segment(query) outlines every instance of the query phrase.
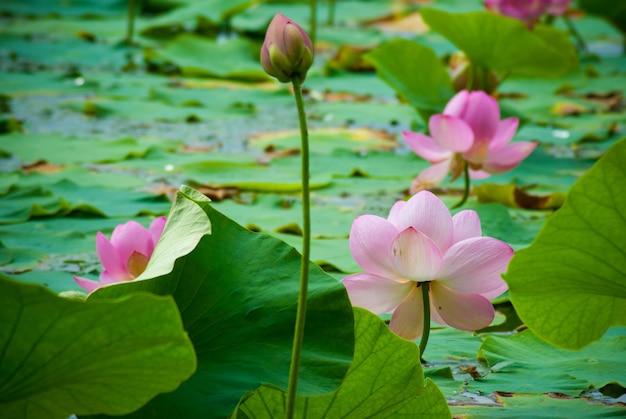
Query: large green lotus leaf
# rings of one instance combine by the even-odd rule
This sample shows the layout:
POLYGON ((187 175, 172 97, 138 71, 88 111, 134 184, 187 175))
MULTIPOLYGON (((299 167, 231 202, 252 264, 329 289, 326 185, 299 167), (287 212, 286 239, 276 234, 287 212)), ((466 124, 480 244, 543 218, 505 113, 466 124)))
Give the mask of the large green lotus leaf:
MULTIPOLYGON (((393 179, 402 183, 402 187, 408 189, 411 181, 419 172, 429 166, 428 162, 418 157, 413 152, 407 153, 383 150, 388 147, 390 141, 383 136, 377 139, 376 133, 367 130, 362 131, 351 131, 354 138, 342 140, 337 134, 337 148, 333 149, 330 135, 326 144, 322 143, 316 148, 321 154, 312 154, 310 166, 313 173, 332 173, 335 178, 348 178, 358 183, 359 180, 389 180, 393 179)), ((297 170, 300 165, 300 157, 285 157, 273 160, 271 165, 287 170, 297 170)), ((366 193, 365 187, 362 191, 356 184, 353 191, 348 190, 345 192, 366 193)), ((292 149, 284 142, 279 147, 287 150, 292 149)), ((284 140, 289 141, 295 146, 295 138, 290 137, 284 140)), ((279 135, 277 139, 281 144, 283 140, 279 135)), ((273 143, 269 136, 268 143, 273 143)), ((337 129, 337 133, 344 131, 337 129)), ((346 135, 351 132, 346 131, 346 135)))
POLYGON ((396 92, 387 84, 383 81, 374 73, 358 73, 341 72, 329 75, 324 75, 317 73, 312 73, 306 80, 306 88, 316 91, 323 92, 348 93, 363 97, 372 97, 373 102, 377 99, 388 102, 395 101, 396 92))
MULTIPOLYGON (((182 168, 190 183, 206 184, 217 187, 236 187, 243 190, 247 190, 267 192, 297 192, 302 188, 299 178, 300 170, 292 165, 288 168, 271 165, 252 164, 235 162, 205 161, 206 162, 184 164, 182 168)), ((315 189, 323 187, 332 182, 329 173, 314 173, 310 180, 310 188, 315 189)))
POLYGON ((365 59, 371 62, 376 68, 377 74, 392 87, 413 106, 419 111, 426 121, 429 114, 440 112, 454 93, 451 84, 451 80, 443 63, 432 49, 410 40, 397 39, 384 44, 366 55, 365 59))
POLYGON ((147 180, 140 178, 133 174, 95 171, 82 167, 70 166, 61 168, 57 171, 50 173, 44 173, 34 172, 27 174, 16 174, 17 180, 16 185, 23 187, 46 186, 56 184, 64 180, 70 181, 78 186, 96 188, 105 188, 126 189, 131 190, 146 186, 147 180))
POLYGON ((20 180, 20 175, 16 173, 0 173, 0 196, 4 195, 10 191, 14 185, 16 185, 20 180))
MULTIPOLYGON (((391 150, 398 146, 394 137, 390 137, 388 133, 365 128, 348 129, 342 128, 329 128, 323 129, 310 130, 309 135, 309 140, 311 153, 316 154, 329 154, 338 149, 346 149, 354 151, 385 150, 391 150)), ((301 140, 299 131, 282 131, 278 132, 272 132, 256 136, 250 140, 250 147, 265 149, 269 147, 280 150, 293 149, 299 149, 301 144, 301 140)))
POLYGON ((189 34, 183 34, 166 44, 164 48, 156 52, 156 58, 173 63, 181 70, 184 75, 193 76, 230 78, 242 80, 257 81, 267 80, 269 76, 263 71, 258 58, 260 49, 258 45, 244 38, 235 38, 220 42, 189 34))
POLYGON ((123 15, 126 9, 126 5, 118 0, 76 0, 69 2, 61 0, 29 0, 27 3, 20 0, 5 0, 0 6, 0 11, 9 12, 13 14, 30 16, 39 15, 60 14, 64 16, 81 16, 85 15, 98 16, 108 16, 123 15))
MULTIPOLYGON (((238 30, 260 33, 264 33, 269 23, 276 13, 281 13, 287 16, 309 32, 310 12, 309 3, 289 1, 279 2, 272 1, 270 2, 262 2, 234 16, 232 20, 233 27, 238 30)), ((359 23, 370 22, 389 15, 391 6, 397 13, 401 13, 406 6, 394 2, 390 0, 364 2, 356 0, 344 0, 335 3, 335 22, 340 29, 346 26, 353 26, 359 23)), ((318 2, 317 7, 318 27, 322 33, 328 16, 328 2, 318 2)), ((364 30, 360 28, 358 32, 364 30)))
POLYGON ((150 20, 148 24, 142 25, 142 34, 148 36, 152 33, 157 34, 166 31, 170 31, 174 27, 186 28, 193 27, 197 24, 199 18, 207 19, 211 24, 217 28, 223 21, 240 12, 255 2, 254 0, 240 0, 224 2, 223 0, 202 0, 200 1, 178 1, 175 3, 185 3, 177 7, 150 20))
MULTIPOLYGON (((86 101, 82 98, 66 100, 61 105, 75 111, 84 113, 87 108, 98 118, 113 117, 141 121, 184 122, 218 121, 252 115, 256 110, 251 105, 228 106, 228 103, 217 101, 215 106, 208 107, 202 106, 176 106, 151 99, 141 100, 130 98, 119 99, 104 97, 94 97, 86 101)), ((205 92, 206 100, 212 100, 212 94, 205 92)))
POLYGON ((97 66, 108 69, 110 71, 116 70, 125 65, 128 61, 125 50, 101 43, 90 43, 76 38, 72 39, 54 40, 48 39, 33 41, 26 36, 16 35, 4 35, 0 40, 0 50, 11 51, 15 54, 15 60, 25 66, 43 66, 47 68, 54 68, 60 66, 72 66, 76 68, 85 69, 97 66))
POLYGON ((501 396, 497 398, 498 404, 483 406, 470 405, 462 406, 451 406, 453 417, 479 419, 551 419, 557 418, 583 419, 624 418, 624 406, 614 406, 610 407, 602 403, 591 402, 584 398, 567 399, 555 395, 551 397, 547 395, 511 395, 507 397, 501 396))
MULTIPOLYGON (((332 393, 313 397, 297 396, 295 407, 295 416, 299 418, 353 418, 358 419, 366 417, 387 418, 407 417, 416 418, 451 418, 450 412, 443 394, 431 380, 424 380, 418 347, 413 343, 397 337, 373 314, 363 309, 355 308, 355 341, 354 356, 352 364, 339 388, 332 393)), ((274 386, 265 385, 245 396, 231 418, 244 419, 248 418, 263 419, 271 419, 285 416, 286 392, 274 386)))
POLYGON ((360 126, 368 126, 389 129, 400 124, 406 124, 407 127, 412 120, 420 121, 420 119, 413 108, 407 104, 392 103, 375 101, 359 102, 346 101, 330 102, 323 101, 310 106, 310 112, 325 121, 331 121, 337 124, 346 124, 344 125, 357 124, 360 126))
POLYGON ((540 337, 557 346, 574 349, 582 347, 599 338, 612 325, 626 325, 626 263, 623 234, 626 229, 626 196, 623 192, 622 181, 626 175, 624 164, 626 157, 626 140, 621 140, 608 151, 571 189, 563 207, 548 220, 531 246, 515 255, 504 278, 509 285, 511 299, 521 319, 540 337))
MULTIPOLYGON (((248 203, 243 203, 230 200, 224 200, 214 204, 214 207, 241 225, 253 231, 262 231, 268 233, 273 231, 290 233, 298 235, 301 230, 302 220, 302 206, 299 198, 285 196, 267 193, 256 197, 255 201, 248 203)), ((353 220, 360 214, 352 210, 329 204, 320 203, 311 205, 311 229, 313 238, 334 238, 338 237, 347 238, 353 220)))
POLYGON ((626 6, 623 2, 608 0, 579 0, 578 5, 584 10, 590 13, 599 15, 605 17, 624 33, 626 33, 626 6))
MULTIPOLYGON (((40 18, 34 19, 21 19, 7 22, 6 26, 3 28, 5 33, 36 37, 37 41, 48 40, 57 42, 61 39, 65 41, 73 40, 76 41, 83 36, 88 34, 94 37, 95 41, 99 44, 115 44, 123 40, 126 35, 126 25, 120 25, 121 19, 83 19, 76 17, 59 19, 59 18, 40 18)), ((81 43, 75 42, 75 45, 86 50, 90 50, 90 43, 82 39, 81 43)), ((124 52, 123 48, 110 49, 118 54, 124 52)), ((141 26, 140 19, 136 19, 135 26, 141 26)), ((101 57, 100 60, 106 60, 106 57, 101 57)), ((76 55, 76 51, 68 51, 68 53, 72 52, 76 55)))
MULTIPOLYGON (((65 271, 28 270, 27 271, 15 273, 5 272, 0 272, 0 278, 16 280, 20 282, 41 285, 56 294, 68 291, 76 291, 84 293, 84 289, 82 288, 73 280, 72 273, 65 271)), ((24 249, 16 249, 17 257, 24 249)), ((97 276, 90 276, 84 275, 92 279, 97 280, 97 276)), ((40 253, 39 259, 46 256, 40 253)), ((38 261, 33 261, 34 266, 38 261)), ((36 252, 31 249, 30 252, 36 252)))
POLYGON ((22 222, 32 218, 51 216, 64 216, 70 213, 80 213, 98 217, 130 217, 138 215, 166 213, 170 205, 169 200, 164 196, 157 196, 143 192, 136 192, 128 190, 108 188, 96 188, 85 186, 79 186, 68 180, 62 180, 55 184, 48 185, 45 189, 40 187, 16 187, 9 193, 0 197, 0 202, 2 206, 0 210, 0 224, 22 222))
MULTIPOLYGON (((9 224, 0 226, 0 233, 3 243, 9 247, 27 247, 48 255, 55 254, 69 254, 95 253, 95 243, 96 233, 100 231, 110 237, 111 233, 116 226, 127 222, 129 218, 103 218, 55 217, 27 221, 22 223, 9 224)), ((134 220, 145 226, 150 224, 154 217, 133 217, 134 220)))
POLYGON ((0 242, 0 266, 3 266, 11 262, 14 258, 14 256, 10 249, 6 246, 5 246, 3 242, 0 242))
POLYGON ((186 107, 193 109, 197 107, 211 109, 216 112, 220 110, 225 114, 227 110, 234 114, 238 109, 240 115, 245 114, 245 109, 254 110, 256 106, 263 107, 285 107, 292 110, 295 119, 297 112, 294 108, 295 101, 287 86, 280 86, 276 89, 259 89, 258 86, 245 83, 230 81, 216 81, 209 81, 201 79, 193 82, 188 80, 189 87, 159 87, 151 89, 149 99, 156 99, 170 105, 186 107))
POLYGON ((17 187, 11 189, 11 192, 0 197, 0 203, 2 203, 0 210, 0 224, 22 222, 34 217, 49 216, 59 214, 67 214, 71 209, 70 204, 61 197, 53 195, 51 192, 40 187, 29 187, 21 188, 17 187))
POLYGON ((567 33, 545 26, 537 25, 533 31, 529 30, 521 21, 488 12, 450 13, 440 10, 425 8, 420 11, 423 19, 431 28, 452 42, 477 64, 488 69, 517 74, 543 77, 550 76, 559 76, 574 68, 577 64, 577 54, 574 45, 569 41, 567 33))
MULTIPOLYGON (((232 411, 243 394, 256 388, 264 382, 286 388, 299 283, 300 256, 296 250, 273 237, 247 231, 211 207, 207 198, 190 188, 184 187, 178 193, 163 235, 145 272, 135 281, 103 288, 93 293, 90 299, 108 298, 143 291, 173 295, 179 307, 183 321, 198 354, 199 370, 175 392, 158 396, 131 417, 135 418, 152 417, 174 418, 203 417, 225 417, 232 411), (210 233, 206 230, 210 219, 210 233)), ((354 346, 353 314, 345 289, 340 283, 311 263, 307 321, 299 386, 303 394, 323 394, 335 390, 349 367, 354 346)))
POLYGON ((540 339, 529 330, 509 337, 492 335, 486 338, 480 350, 479 357, 485 358, 493 372, 468 385, 470 390, 479 390, 484 393, 490 393, 494 391, 522 393, 542 393, 555 392, 576 396, 591 387, 598 389, 611 382, 626 386, 626 372, 623 368, 623 355, 626 350, 626 336, 606 337, 578 351, 560 349, 550 345, 540 339))
MULTIPOLYGON (((154 141, 144 141, 140 142, 131 138, 127 138, 105 141, 101 138, 93 137, 67 137, 57 134, 33 134, 27 135, 19 133, 13 133, 3 136, 0 145, 0 151, 11 154, 26 162, 33 162, 44 159, 48 162, 61 164, 84 163, 94 163, 109 162, 126 159, 132 156, 144 156, 151 146, 160 146, 154 141)), ((161 147, 171 147, 174 143, 161 140, 161 147)))
POLYGON ((138 409, 157 394, 174 390, 196 370, 196 359, 193 346, 184 330, 176 305, 171 297, 148 295, 136 295, 114 301, 80 302, 60 298, 39 286, 0 279, 0 318, 3 326, 0 330, 0 415, 4 418, 46 419, 65 418, 72 414, 125 414, 138 409))

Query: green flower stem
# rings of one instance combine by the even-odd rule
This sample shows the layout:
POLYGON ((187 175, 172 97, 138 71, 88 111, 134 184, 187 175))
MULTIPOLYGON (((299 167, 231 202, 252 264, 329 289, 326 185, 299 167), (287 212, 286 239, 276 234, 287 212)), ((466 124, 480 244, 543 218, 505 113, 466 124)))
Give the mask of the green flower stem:
POLYGON ((563 18, 569 31, 573 35, 576 40, 577 46, 580 52, 581 51, 587 51, 587 47, 586 42, 569 17, 564 15, 563 18))
POLYGON ((133 42, 134 25, 136 6, 136 0, 128 0, 128 8, 127 29, 127 33, 125 43, 129 46, 131 46, 133 42))
POLYGON ((309 36, 311 43, 313 47, 313 53, 315 50, 316 39, 317 13, 317 0, 310 0, 310 21, 309 36))
POLYGON ((466 160, 464 163, 464 181, 465 179, 464 193, 462 199, 456 204, 451 208, 454 209, 461 207, 467 200, 469 196, 470 190, 470 185, 469 166, 466 160))
POLYGON ((292 419, 294 415, 299 370, 305 324, 309 271, 310 249, 310 199, 309 176, 309 156, 308 133, 300 83, 295 76, 292 81, 298 112, 301 139, 302 179, 302 204, 303 226, 302 235, 303 243, 300 278, 300 286, 291 361, 287 395, 286 414, 286 419, 292 419))
POLYGON ((430 331, 430 309, 429 286, 429 282, 422 282, 420 285, 422 289, 422 294, 424 310, 424 316, 423 331, 419 346, 421 362, 425 362, 423 356, 426 347, 428 342, 430 331))
POLYGON ((335 10, 335 0, 329 0, 328 13, 328 18, 327 23, 329 26, 333 26, 334 24, 335 10))

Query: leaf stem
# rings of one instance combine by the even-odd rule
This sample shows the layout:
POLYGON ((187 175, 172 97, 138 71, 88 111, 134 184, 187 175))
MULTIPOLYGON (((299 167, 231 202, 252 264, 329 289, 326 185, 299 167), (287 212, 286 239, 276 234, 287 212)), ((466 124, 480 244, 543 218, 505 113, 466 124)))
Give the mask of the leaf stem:
POLYGON ((425 361, 423 357, 424 352, 428 342, 430 331, 430 309, 429 286, 429 282, 421 282, 420 285, 422 289, 423 307, 424 312, 423 321, 423 331, 419 346, 421 363, 424 363, 425 361))
POLYGON ((458 203, 451 207, 451 209, 455 209, 461 207, 467 200, 469 196, 470 190, 470 185, 469 166, 466 160, 464 163, 464 193, 462 198, 458 203))
POLYGON ((134 24, 136 8, 136 0, 128 0, 128 7, 127 28, 127 32, 125 41, 126 45, 131 46, 133 43, 134 24))
POLYGON ((286 419, 292 419, 294 415, 299 371, 303 340, 306 314, 307 295, 309 275, 310 245, 310 198, 309 175, 309 156, 308 133, 300 82, 295 76, 292 80, 298 113, 301 138, 302 182, 302 209, 303 225, 302 236, 303 244, 300 277, 300 285, 291 361, 287 394, 286 419))
POLYGON ((315 50, 316 39, 317 13, 317 0, 310 0, 310 21, 309 36, 314 52, 315 50))
POLYGON ((587 47, 585 39, 583 38, 581 34, 568 16, 562 15, 563 18, 569 31, 573 35, 576 40, 577 46, 579 51, 583 52, 587 51, 587 47))
POLYGON ((330 27, 334 25, 335 9, 335 0, 329 0, 328 11, 328 18, 327 23, 330 27))

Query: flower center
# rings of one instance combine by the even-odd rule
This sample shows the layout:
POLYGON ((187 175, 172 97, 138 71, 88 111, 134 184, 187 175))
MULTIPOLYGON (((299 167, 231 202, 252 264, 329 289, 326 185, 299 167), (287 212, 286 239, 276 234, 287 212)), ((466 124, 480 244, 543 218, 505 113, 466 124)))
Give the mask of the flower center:
POLYGON ((129 256, 127 263, 127 269, 133 280, 138 276, 143 272, 144 272, 150 258, 136 251, 129 256))

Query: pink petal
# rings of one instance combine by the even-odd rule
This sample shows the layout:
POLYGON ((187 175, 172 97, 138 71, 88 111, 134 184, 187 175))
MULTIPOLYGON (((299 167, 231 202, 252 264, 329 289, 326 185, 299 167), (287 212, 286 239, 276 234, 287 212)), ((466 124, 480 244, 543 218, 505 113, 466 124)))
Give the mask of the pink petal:
POLYGON ((353 256, 358 265, 365 271, 369 273, 385 277, 396 276, 392 258, 391 257, 391 247, 392 243, 399 232, 391 223, 384 218, 372 215, 363 215, 356 218, 352 225, 349 238, 349 245, 353 256))
POLYGON ((440 250, 432 240, 420 231, 416 230, 412 227, 409 227, 399 234, 393 242, 391 249, 395 267, 398 272, 405 278, 420 282, 432 280, 439 271, 442 261, 442 256, 440 250))
POLYGON ((104 284, 100 283, 86 278, 84 278, 77 276, 73 276, 74 279, 77 284, 89 293, 90 293, 99 288, 104 284))
POLYGON ((470 150, 462 154, 462 157, 470 163, 477 165, 482 165, 488 157, 489 149, 489 142, 485 140, 481 140, 475 142, 470 150))
POLYGON ((160 238, 161 237, 167 221, 166 217, 162 216, 153 220, 149 228, 149 232, 152 240, 152 248, 150 252, 147 256, 150 257, 160 238))
POLYGON ((410 290, 414 285, 413 281, 400 282, 376 275, 365 273, 360 273, 347 276, 343 279, 343 283, 347 290, 352 305, 368 309, 376 314, 382 314, 391 312, 408 294, 410 290))
POLYGON ((490 177, 490 173, 487 172, 482 170, 477 170, 469 169, 470 178, 473 179, 484 179, 490 177))
POLYGON ((152 253, 152 238, 149 231, 136 221, 130 221, 117 227, 114 231, 111 238, 111 243, 116 248, 120 258, 124 265, 126 272, 127 270, 126 265, 129 259, 134 252, 140 253, 149 257, 152 253))
POLYGON ((129 281, 133 279, 129 275, 128 277, 120 278, 112 275, 107 271, 105 270, 100 273, 99 279, 101 284, 104 285, 126 281, 129 281))
POLYGON ((469 98, 469 92, 466 90, 461 90, 449 101, 444 109, 444 114, 453 116, 460 117, 464 114, 469 98))
POLYGON ((472 210, 463 210, 458 213, 452 218, 453 226, 453 236, 452 243, 456 243, 463 240, 474 237, 482 237, 482 232, 480 218, 476 212, 472 210))
POLYGON ((519 122, 518 118, 508 118, 499 122, 498 128, 496 132, 490 142, 489 147, 490 152, 506 146, 511 140, 514 136, 517 130, 519 122))
POLYGON ((444 286, 437 281, 431 282, 431 302, 433 307, 437 312, 440 318, 447 324, 457 329, 471 331, 481 329, 488 326, 493 321, 495 314, 494 308, 489 300, 482 296, 475 294, 469 294, 455 291, 444 286))
POLYGON ((390 323, 390 329, 399 336, 408 340, 414 340, 420 337, 423 331, 423 301, 420 287, 411 282, 412 286, 409 293, 403 301, 398 306, 394 311, 390 323))
POLYGON ((443 265, 438 275, 438 282, 456 291, 465 293, 489 295, 496 293, 501 294, 507 287, 500 275, 507 270, 508 264, 514 253, 513 249, 507 244, 499 240, 488 237, 474 237, 456 243, 445 252, 443 259, 443 265))
POLYGON ((115 277, 119 280, 123 280, 129 277, 129 275, 126 269, 126 264, 122 260, 115 246, 100 232, 98 232, 96 238, 96 247, 99 258, 104 269, 111 275, 115 277))
POLYGON ((401 200, 397 200, 394 204, 390 210, 390 212, 387 218, 388 221, 394 225, 396 224, 395 220, 396 220, 398 216, 401 212, 403 207, 405 206, 406 202, 401 200))
POLYGON ((449 115, 433 115, 429 121, 429 127, 431 135, 438 146, 445 150, 449 150, 453 152, 464 152, 470 149, 474 141, 474 135, 472 130, 462 119, 449 115))
POLYGON ((470 126, 474 133, 474 141, 490 141, 497 131, 500 121, 500 110, 497 101, 492 97, 482 91, 474 91, 469 94, 468 102, 464 110, 463 114, 458 116, 462 119, 470 126))
POLYGON ((557 16, 563 15, 567 10, 572 0, 552 0, 548 9, 546 12, 552 15, 557 16))
POLYGON ((445 178, 450 170, 451 159, 435 164, 424 170, 413 180, 410 190, 411 193, 414 194, 423 190, 431 188, 442 182, 445 178))
POLYGON ((447 159, 451 156, 451 152, 441 147, 431 138, 423 134, 405 131, 403 133, 403 138, 412 150, 418 155, 431 163, 435 163, 447 159))
POLYGON ((435 195, 428 191, 421 191, 410 198, 395 219, 394 223, 400 232, 411 226, 428 236, 440 249, 447 249, 452 239, 452 219, 449 210, 441 200, 435 195))
POLYGON ((490 153, 483 165, 483 170, 493 174, 499 174, 510 170, 516 167, 524 159, 530 155, 537 145, 537 143, 529 142, 517 142, 494 151, 490 153))

